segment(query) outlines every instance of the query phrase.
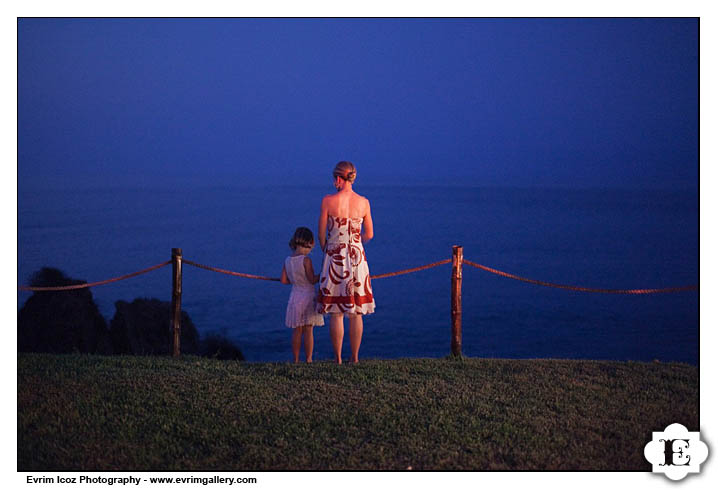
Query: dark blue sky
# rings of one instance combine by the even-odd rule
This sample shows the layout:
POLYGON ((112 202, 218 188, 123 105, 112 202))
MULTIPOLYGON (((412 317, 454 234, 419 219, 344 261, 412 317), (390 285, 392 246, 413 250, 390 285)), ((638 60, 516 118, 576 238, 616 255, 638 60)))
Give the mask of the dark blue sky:
POLYGON ((18 24, 18 176, 19 189, 75 187, 327 183, 334 163, 345 158, 358 165, 358 184, 424 183, 523 186, 606 186, 698 189, 698 20, 687 19, 19 19, 18 24))

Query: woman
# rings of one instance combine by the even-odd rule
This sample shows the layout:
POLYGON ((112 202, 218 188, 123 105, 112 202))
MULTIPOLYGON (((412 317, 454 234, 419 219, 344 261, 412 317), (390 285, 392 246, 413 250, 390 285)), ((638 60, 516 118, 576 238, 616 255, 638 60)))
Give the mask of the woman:
POLYGON ((349 316, 349 331, 352 363, 358 363, 358 354, 363 331, 363 315, 373 313, 375 306, 367 262, 363 244, 373 238, 373 224, 368 200, 353 191, 352 186, 356 176, 356 169, 351 162, 343 161, 336 165, 333 174, 336 193, 324 197, 321 205, 318 234, 321 247, 325 254, 319 281, 318 312, 330 315, 330 334, 336 362, 342 364, 341 354, 344 332, 344 315, 349 316))

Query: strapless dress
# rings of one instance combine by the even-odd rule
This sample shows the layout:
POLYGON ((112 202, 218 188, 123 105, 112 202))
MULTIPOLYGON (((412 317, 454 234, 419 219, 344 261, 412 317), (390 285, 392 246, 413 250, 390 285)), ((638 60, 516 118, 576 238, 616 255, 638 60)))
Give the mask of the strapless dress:
POLYGON ((338 313, 359 314, 364 315, 374 313, 375 303, 372 291, 369 269, 364 248, 361 239, 362 218, 340 218, 329 215, 327 221, 327 238, 322 266, 321 270, 317 303, 317 312, 324 314, 338 313))

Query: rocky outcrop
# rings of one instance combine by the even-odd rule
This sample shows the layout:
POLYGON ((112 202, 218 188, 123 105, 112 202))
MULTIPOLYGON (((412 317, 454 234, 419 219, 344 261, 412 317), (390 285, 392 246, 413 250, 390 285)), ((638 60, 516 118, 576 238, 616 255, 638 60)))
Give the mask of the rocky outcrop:
POLYGON ((202 341, 202 356, 222 360, 234 360, 243 361, 244 357, 240 349, 231 342, 231 341, 224 337, 216 335, 210 335, 202 341))
MULTIPOLYGON (((139 298, 130 303, 123 301, 116 301, 116 312, 110 323, 110 335, 115 354, 154 355, 166 355, 170 353, 171 339, 171 304, 157 299, 145 299, 139 298)), ((200 354, 200 344, 198 332, 187 313, 182 310, 181 317, 181 331, 180 342, 182 354, 200 354)))
MULTIPOLYGON (((125 301, 117 301, 115 314, 109 326, 100 313, 89 288, 61 291, 41 291, 33 293, 18 313, 18 352, 76 353, 150 355, 169 355, 172 343, 171 319, 171 303, 152 298, 148 299, 138 298, 129 303, 125 301)), ((181 353, 202 356, 224 360, 245 360, 241 350, 226 338, 214 334, 200 342, 198 331, 187 313, 181 311, 181 353)), ((70 278, 58 269, 46 267, 32 275, 30 285, 34 287, 52 287, 85 284, 86 281, 70 278)))
MULTIPOLYGON (((106 321, 100 313, 89 288, 62 291, 47 291, 35 292, 26 302, 18 313, 18 352, 79 353, 111 354, 112 350, 106 321)), ((58 269, 45 267, 33 275, 29 284, 34 287, 50 287, 82 284, 87 281, 70 278, 58 269)))

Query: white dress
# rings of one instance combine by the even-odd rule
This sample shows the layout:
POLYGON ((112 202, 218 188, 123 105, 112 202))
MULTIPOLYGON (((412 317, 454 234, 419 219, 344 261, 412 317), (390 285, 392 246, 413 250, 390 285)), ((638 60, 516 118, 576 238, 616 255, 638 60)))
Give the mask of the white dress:
POLYGON ((288 303, 285 322, 287 327, 292 328, 305 325, 324 326, 324 317, 316 311, 316 297, 315 286, 307 279, 304 267, 304 261, 305 255, 298 255, 296 256, 290 256, 285 259, 285 270, 292 287, 288 303))

